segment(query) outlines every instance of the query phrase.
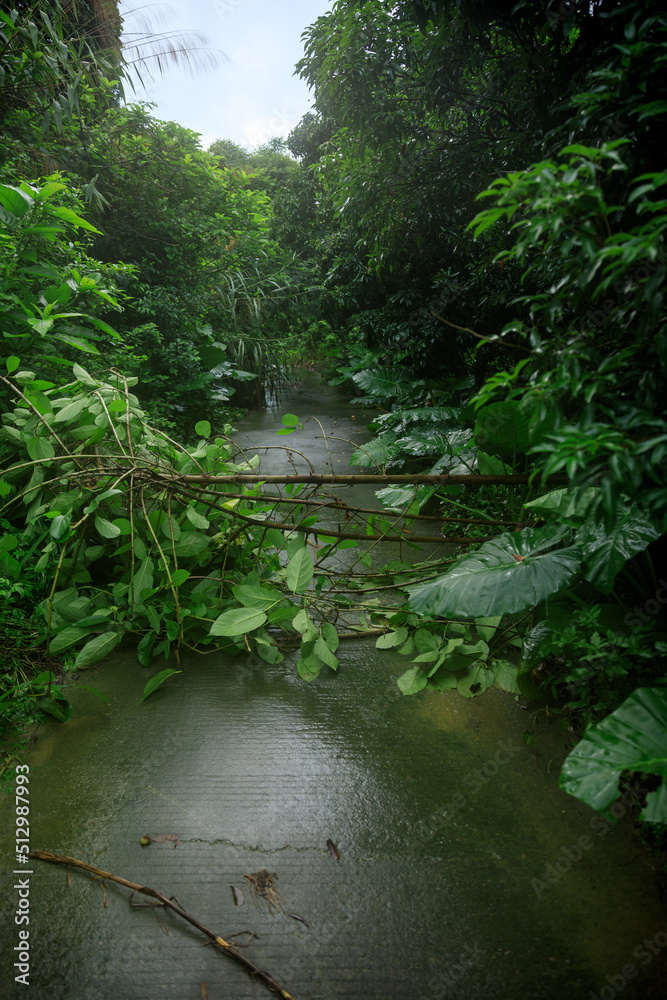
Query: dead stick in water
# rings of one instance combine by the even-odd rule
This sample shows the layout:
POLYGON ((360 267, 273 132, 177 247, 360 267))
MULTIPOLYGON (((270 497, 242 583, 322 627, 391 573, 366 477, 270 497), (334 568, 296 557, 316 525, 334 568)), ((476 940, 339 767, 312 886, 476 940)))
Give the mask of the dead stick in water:
POLYGON ((162 904, 193 925, 244 967, 252 975, 262 980, 269 989, 285 1000, 293 1000, 288 991, 280 986, 269 974, 257 967, 254 963, 221 937, 198 921, 177 904, 151 888, 142 886, 97 868, 79 860, 47 851, 29 852, 28 857, 60 865, 82 869, 99 878, 115 882, 132 890, 159 900, 162 904))

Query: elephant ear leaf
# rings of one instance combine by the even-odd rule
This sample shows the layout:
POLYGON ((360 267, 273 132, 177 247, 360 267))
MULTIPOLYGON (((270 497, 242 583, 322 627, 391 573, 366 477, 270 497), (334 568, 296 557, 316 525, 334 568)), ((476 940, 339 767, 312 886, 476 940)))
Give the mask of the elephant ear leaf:
POLYGON ((658 775, 663 779, 659 788, 649 793, 640 819, 648 822, 667 823, 667 690, 663 688, 640 688, 600 723, 590 729, 565 760, 560 779, 560 788, 599 811, 606 813, 611 805, 620 795, 619 780, 623 772, 640 772, 658 775))
POLYGON ((660 537, 660 532, 644 513, 637 507, 626 508, 622 506, 617 512, 614 523, 610 526, 597 522, 592 516, 587 519, 577 534, 577 543, 583 550, 586 578, 602 593, 607 594, 611 592, 616 577, 627 561, 660 537))
POLYGON ((464 617, 487 618, 519 611, 537 604, 566 585, 578 571, 581 563, 581 553, 575 547, 557 548, 568 533, 568 528, 549 525, 538 529, 526 529, 520 532, 506 533, 484 544, 474 553, 461 559, 445 574, 427 583, 410 588, 410 607, 419 613, 440 615, 452 618, 464 617))

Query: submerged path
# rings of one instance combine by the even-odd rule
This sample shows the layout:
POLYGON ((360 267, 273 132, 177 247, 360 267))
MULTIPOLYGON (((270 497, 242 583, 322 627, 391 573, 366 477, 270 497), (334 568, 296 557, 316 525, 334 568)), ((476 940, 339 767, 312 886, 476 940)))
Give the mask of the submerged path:
MULTIPOLYGON (((539 723, 534 748, 523 741, 532 719, 509 695, 493 689, 477 700, 427 693, 406 700, 394 682, 406 660, 363 640, 341 645, 339 672, 325 671, 307 686, 289 659, 277 667, 254 658, 232 661, 216 654, 186 659, 181 673, 142 704, 138 702, 149 674, 127 652, 82 675, 80 680, 104 692, 108 706, 83 689, 71 695, 76 709, 71 723, 45 725, 30 753, 30 847, 71 855, 169 896, 226 939, 246 929, 256 932, 247 954, 300 1000, 523 1000, 661 997, 666 920, 643 847, 623 820, 615 827, 557 789, 562 743, 557 724, 539 723), (247 874, 269 871, 281 902, 277 913, 252 893, 247 874)), ((269 996, 263 985, 206 945, 199 933, 169 914, 129 906, 126 890, 98 884, 50 865, 35 863, 30 879, 30 987, 14 983, 15 906, 13 798, 3 797, 0 844, 4 860, 1 932, 0 997, 40 1000, 248 1000, 269 996)), ((318 416, 327 433, 363 442, 367 416, 309 376, 278 405, 247 418, 237 437, 248 452, 273 443, 282 412, 318 416)), ((321 439, 305 442, 322 431, 310 422, 293 443, 323 465, 321 439)), ((350 445, 330 443, 334 467, 346 471, 350 445)), ((265 470, 286 461, 279 451, 270 451, 265 470)))

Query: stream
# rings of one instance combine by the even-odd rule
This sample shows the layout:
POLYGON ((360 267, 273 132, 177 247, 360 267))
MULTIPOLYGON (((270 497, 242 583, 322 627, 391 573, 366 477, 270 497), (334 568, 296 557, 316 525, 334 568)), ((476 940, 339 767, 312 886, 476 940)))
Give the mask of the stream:
MULTIPOLYGON (((108 704, 81 688, 67 691, 75 710, 70 722, 43 725, 25 756, 30 770, 30 847, 70 855, 170 897, 223 938, 253 930, 246 954, 299 1000, 514 1000, 653 998, 664 997, 667 921, 646 851, 624 815, 613 825, 558 789, 558 774, 565 751, 558 721, 536 720, 534 747, 523 740, 534 720, 513 696, 493 688, 478 699, 427 692, 405 699, 395 686, 408 661, 370 638, 340 643, 338 672, 326 669, 310 685, 298 678, 295 653, 273 667, 254 656, 233 661, 219 654, 183 657, 183 671, 140 704, 144 684, 165 663, 142 669, 132 650, 120 652, 79 678, 105 694, 108 704), (270 913, 266 898, 254 896, 247 875, 266 869, 273 875, 280 909, 270 913)), ((272 994, 190 926, 164 910, 128 905, 129 891, 87 876, 36 861, 14 875, 14 797, 2 794, 0 825, 2 858, 0 998, 16 1000, 252 1000, 272 994), (15 982, 19 929, 15 916, 20 882, 29 882, 29 986, 15 982)), ((317 471, 347 471, 352 445, 368 440, 368 413, 307 372, 299 382, 243 421, 234 437, 248 454, 260 453, 262 472, 292 471, 284 451, 263 449, 280 443, 307 452, 317 471), (274 436, 283 413, 318 418, 287 439, 274 436)), ((370 507, 374 490, 353 494, 370 507)))

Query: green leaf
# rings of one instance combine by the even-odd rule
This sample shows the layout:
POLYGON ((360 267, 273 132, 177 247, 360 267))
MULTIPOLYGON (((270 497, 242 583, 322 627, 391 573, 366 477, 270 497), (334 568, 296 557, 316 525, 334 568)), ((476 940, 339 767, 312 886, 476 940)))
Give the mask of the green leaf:
POLYGON ((121 528, 101 516, 95 515, 95 526, 100 535, 105 538, 110 539, 118 537, 121 533, 121 528))
POLYGON ((580 524, 584 519, 591 505, 598 500, 601 494, 600 488, 594 487, 590 487, 583 489, 560 489, 554 490, 522 505, 527 509, 546 518, 552 517, 557 520, 571 524, 580 524))
POLYGON ((49 214, 68 222, 72 225, 99 234, 99 230, 93 225, 71 209, 63 206, 50 206, 47 210, 49 214))
POLYGON ((518 694, 522 693, 518 680, 519 668, 513 664, 506 660, 493 660, 493 671, 496 686, 506 691, 518 694))
POLYGON ((286 575, 286 579, 288 587, 294 594, 300 594, 304 593, 313 577, 314 571, 314 567, 311 555, 306 546, 297 549, 291 557, 287 566, 286 575))
POLYGON ((55 449, 50 439, 40 436, 35 435, 30 437, 26 443, 26 448, 31 459, 35 461, 46 460, 52 459, 55 455, 55 449))
POLYGON ((174 546, 174 550, 177 557, 186 559, 191 558, 196 558, 209 547, 210 539, 205 535, 199 532, 193 531, 184 531, 174 546))
POLYGON ((660 533, 648 518, 637 508, 620 508, 617 513, 612 526, 597 522, 592 517, 588 518, 576 536, 576 543, 583 549, 585 577, 603 594, 611 593, 616 577, 627 561, 660 537, 660 533))
POLYGON ((475 644, 464 644, 461 639, 451 639, 448 643, 445 653, 445 658, 443 662, 445 669, 456 672, 465 669, 469 669, 472 663, 478 660, 487 658, 489 651, 486 642, 480 641, 475 644))
POLYGON ((647 795, 646 806, 640 816, 641 821, 667 823, 667 690, 663 688, 639 688, 612 713, 591 729, 565 759, 560 778, 560 788, 599 811, 606 812, 620 794, 619 780, 623 772, 637 772, 659 775, 662 779, 661 787, 647 795))
POLYGON ((83 638, 89 634, 89 630, 72 626, 68 626, 53 637, 49 643, 49 653, 53 655, 62 651, 77 643, 83 638))
POLYGON ((498 627, 502 620, 502 615, 489 618, 478 618, 475 622, 476 629, 481 638, 490 643, 496 636, 498 632, 498 627))
POLYGON ((0 203, 14 215, 22 218, 34 202, 33 198, 27 193, 16 187, 10 185, 0 184, 0 203))
POLYGON ((176 587, 180 586, 188 580, 191 574, 188 570, 183 569, 179 569, 174 572, 171 575, 172 584, 176 587))
POLYGON ((86 353, 95 354, 99 354, 98 349, 90 342, 86 340, 59 332, 53 335, 56 338, 69 346, 74 347, 86 353))
POLYGON ((50 401, 45 394, 32 388, 26 390, 25 395, 27 399, 41 415, 47 414, 52 412, 52 406, 50 401))
POLYGON ((480 475, 505 475, 513 473, 512 467, 503 462, 500 458, 487 454, 482 451, 478 451, 477 455, 478 471, 480 475))
POLYGON ((233 588, 233 593, 236 600, 243 606, 259 610, 267 610, 283 599, 283 595, 279 592, 270 588, 243 584, 233 588))
POLYGON ((69 403, 57 412, 55 419, 56 422, 63 422, 75 419, 89 404, 90 400, 86 398, 79 398, 69 403))
POLYGON ((385 649, 394 647, 403 644, 407 638, 408 634, 407 628, 401 628, 395 631, 389 632, 379 637, 376 642, 376 647, 380 649, 385 649))
POLYGON ((123 638, 123 632, 106 632, 97 636, 86 644, 79 653, 76 658, 74 664, 74 669, 84 669, 89 667, 101 660, 113 650, 123 638))
POLYGON ((210 438, 212 429, 210 422, 206 420, 201 420, 195 424, 195 433, 202 438, 210 438))
POLYGON ((551 526, 504 534, 482 545, 478 551, 461 559, 445 574, 430 582, 409 588, 411 608, 423 614, 435 614, 453 618, 468 617, 491 617, 519 611, 535 605, 564 586, 576 575, 581 563, 581 552, 576 548, 557 549, 556 545, 566 536, 567 529, 551 526))
POLYGON ((325 622, 322 627, 322 633, 325 641, 328 647, 332 652, 336 651, 339 645, 339 637, 335 627, 329 622, 325 622))
POLYGON ((324 665, 322 661, 316 656, 312 650, 304 651, 305 643, 302 646, 302 654, 297 663, 297 670, 300 677, 308 682, 314 680, 319 674, 324 665))
POLYGON ((416 666, 410 668, 399 677, 397 682, 399 688, 405 696, 415 694, 422 690, 427 684, 427 675, 420 667, 416 666))
POLYGON ((318 637, 315 643, 314 652, 320 660, 332 669, 336 670, 338 666, 338 660, 332 651, 331 651, 322 637, 318 637))
POLYGON ((353 381, 366 392, 379 398, 383 401, 394 398, 403 399, 408 403, 410 394, 414 392, 415 386, 414 382, 404 368, 398 367, 388 367, 380 369, 366 369, 353 375, 353 381))
POLYGON ((36 706, 39 711, 49 714, 61 722, 65 722, 70 719, 73 713, 72 705, 63 696, 52 696, 45 695, 37 699, 36 706))
POLYGON ((143 592, 147 590, 153 590, 154 586, 154 564, 151 558, 147 556, 140 564, 134 575, 133 582, 135 600, 141 600, 143 592))
POLYGON ((84 369, 75 362, 72 367, 72 371, 75 378, 83 384, 96 389, 100 383, 96 380, 84 369))
MULTIPOLYGON (((363 468, 370 467, 377 467, 382 469, 398 449, 381 438, 375 438, 355 450, 350 457, 349 464, 363 468)), ((411 495, 414 496, 414 490, 411 495)))
POLYGON ((161 631, 161 618, 156 609, 150 605, 146 605, 145 610, 146 616, 152 629, 158 635, 161 631))
POLYGON ((142 702, 148 698, 153 692, 171 676, 173 675, 182 673, 182 671, 168 668, 163 670, 148 681, 144 688, 140 701, 142 702))
POLYGON ((267 620, 267 616, 263 611, 245 608, 235 608, 221 614, 211 626, 210 635, 233 637, 242 636, 264 625, 267 620))
POLYGON ((527 410, 522 409, 519 402, 513 400, 488 404, 478 412, 474 433, 475 442, 485 451, 511 457, 516 452, 525 453, 530 445, 530 416, 527 410))
POLYGON ((210 521, 205 517, 199 513, 192 507, 188 506, 186 509, 186 516, 189 522, 196 528, 206 530, 210 525, 210 521))
POLYGON ((282 424, 291 427, 296 427, 299 422, 299 417, 293 414, 284 414, 281 419, 282 424))
POLYGON ((60 514, 51 521, 49 532, 50 536, 56 540, 59 541, 68 536, 70 529, 70 515, 64 515, 60 514))
POLYGON ((457 681, 457 691, 466 698, 471 698, 482 693, 494 683, 494 673, 482 663, 475 663, 470 668, 467 674, 462 678, 457 681))

